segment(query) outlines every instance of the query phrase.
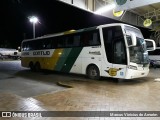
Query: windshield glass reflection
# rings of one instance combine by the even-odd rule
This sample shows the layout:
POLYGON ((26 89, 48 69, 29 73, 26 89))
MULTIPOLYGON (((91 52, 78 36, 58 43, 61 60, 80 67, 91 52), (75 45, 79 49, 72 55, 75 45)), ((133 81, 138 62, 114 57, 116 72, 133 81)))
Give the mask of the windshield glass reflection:
MULTIPOLYGON (((130 62, 133 62, 139 64, 149 64, 149 59, 147 50, 146 45, 146 43, 144 39, 142 38, 138 38, 137 36, 137 45, 132 47, 129 47, 130 58, 130 62)), ((127 39, 129 38, 131 37, 127 37, 127 39)))

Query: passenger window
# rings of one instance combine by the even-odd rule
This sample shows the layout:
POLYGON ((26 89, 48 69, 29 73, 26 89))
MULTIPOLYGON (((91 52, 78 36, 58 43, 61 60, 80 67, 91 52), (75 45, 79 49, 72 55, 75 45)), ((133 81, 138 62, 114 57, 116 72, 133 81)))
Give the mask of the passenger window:
POLYGON ((93 33, 92 35, 93 37, 90 41, 89 45, 93 46, 96 45, 100 45, 100 40, 98 34, 99 33, 93 33))
POLYGON ((81 39, 82 37, 81 42, 82 46, 88 46, 89 44, 89 40, 90 42, 91 37, 90 33, 86 32, 87 33, 83 33, 81 39))
POLYGON ((43 42, 43 49, 51 49, 51 40, 49 39, 44 39, 43 42))
POLYGON ((94 31, 96 30, 92 31, 91 31, 83 33, 82 36, 81 42, 82 46, 93 46, 100 45, 100 37, 98 31, 94 31))
POLYGON ((73 47, 73 37, 71 36, 66 36, 65 41, 65 46, 68 47, 73 47))
POLYGON ((75 35, 73 39, 73 46, 77 47, 80 46, 80 35, 75 35))

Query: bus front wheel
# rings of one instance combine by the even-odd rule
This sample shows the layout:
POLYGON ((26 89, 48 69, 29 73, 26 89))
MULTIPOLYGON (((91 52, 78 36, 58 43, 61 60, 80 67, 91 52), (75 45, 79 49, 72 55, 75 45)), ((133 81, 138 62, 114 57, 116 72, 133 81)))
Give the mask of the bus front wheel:
POLYGON ((88 78, 93 79, 100 79, 100 73, 98 67, 94 65, 89 65, 91 66, 88 66, 87 70, 87 74, 88 78))

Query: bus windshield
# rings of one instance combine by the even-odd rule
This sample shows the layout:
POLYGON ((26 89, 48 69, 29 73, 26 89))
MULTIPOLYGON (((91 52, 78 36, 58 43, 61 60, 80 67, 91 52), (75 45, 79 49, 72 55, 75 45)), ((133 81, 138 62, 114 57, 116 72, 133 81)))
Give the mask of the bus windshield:
POLYGON ((142 64, 144 65, 149 64, 149 59, 147 50, 146 43, 140 31, 140 30, 137 29, 132 27, 126 26, 125 29, 127 34, 126 37, 128 43, 128 45, 130 40, 131 42, 131 36, 129 34, 130 32, 134 32, 136 34, 137 44, 136 46, 130 47, 129 46, 130 61, 131 62, 137 63, 138 64, 142 64))
MULTIPOLYGON (((129 47, 130 61, 131 62, 133 62, 139 64, 149 64, 149 59, 147 50, 146 45, 146 43, 144 39, 142 38, 138 38, 137 36, 137 45, 132 47, 129 47)), ((128 40, 130 37, 127 37, 128 40)))

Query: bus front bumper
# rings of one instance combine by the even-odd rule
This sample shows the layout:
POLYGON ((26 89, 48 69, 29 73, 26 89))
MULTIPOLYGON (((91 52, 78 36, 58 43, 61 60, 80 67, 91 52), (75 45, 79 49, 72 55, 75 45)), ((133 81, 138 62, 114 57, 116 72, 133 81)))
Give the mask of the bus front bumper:
POLYGON ((142 69, 144 70, 139 70, 129 69, 128 67, 127 73, 125 79, 131 79, 135 78, 146 77, 148 75, 149 71, 149 69, 147 68, 142 69))

